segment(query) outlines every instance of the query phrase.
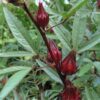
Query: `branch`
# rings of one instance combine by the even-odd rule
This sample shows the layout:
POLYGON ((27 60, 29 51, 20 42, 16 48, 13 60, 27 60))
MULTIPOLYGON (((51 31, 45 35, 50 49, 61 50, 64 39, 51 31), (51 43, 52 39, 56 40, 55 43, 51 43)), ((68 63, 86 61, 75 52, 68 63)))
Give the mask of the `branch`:
POLYGON ((47 47, 48 51, 49 51, 52 58, 54 59, 51 49, 49 45, 48 40, 45 34, 45 33, 40 27, 37 23, 33 16, 32 15, 27 7, 27 6, 24 2, 23 8, 26 12, 32 21, 35 25, 39 31, 47 47))
MULTIPOLYGON (((35 25, 39 31, 47 47, 48 51, 49 51, 52 58, 53 60, 54 58, 54 57, 51 49, 49 45, 48 40, 47 38, 44 30, 39 27, 41 26, 39 26, 34 18, 27 7, 26 3, 24 3, 23 8, 26 12, 32 21, 35 25)), ((59 68, 60 67, 60 63, 58 64, 54 63, 56 64, 56 68, 57 72, 63 83, 64 85, 64 80, 65 80, 63 76, 64 75, 61 75, 59 68)))

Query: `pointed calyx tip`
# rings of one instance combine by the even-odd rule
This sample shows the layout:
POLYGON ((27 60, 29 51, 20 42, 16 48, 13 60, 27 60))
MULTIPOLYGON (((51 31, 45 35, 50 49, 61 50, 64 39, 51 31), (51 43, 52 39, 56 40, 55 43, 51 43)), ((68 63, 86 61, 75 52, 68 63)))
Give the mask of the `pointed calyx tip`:
POLYGON ((65 58, 62 62, 61 65, 60 69, 61 73, 68 75, 72 75, 72 74, 76 73, 77 69, 76 58, 76 51, 72 50, 65 58))
POLYGON ((36 17, 37 24, 42 28, 44 29, 48 24, 49 22, 49 16, 47 12, 45 10, 43 6, 42 2, 39 2, 39 6, 36 17))

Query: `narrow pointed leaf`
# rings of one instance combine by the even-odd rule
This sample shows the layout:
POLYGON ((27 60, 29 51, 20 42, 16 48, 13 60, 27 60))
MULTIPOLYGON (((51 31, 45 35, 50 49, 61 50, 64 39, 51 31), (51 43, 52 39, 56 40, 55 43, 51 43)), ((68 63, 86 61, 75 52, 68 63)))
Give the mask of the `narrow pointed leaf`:
POLYGON ((19 57, 28 56, 32 56, 36 54, 34 52, 34 54, 30 52, 22 51, 13 51, 11 52, 0 52, 0 57, 19 57))
POLYGON ((81 1, 77 4, 70 10, 69 11, 68 13, 64 14, 63 15, 64 18, 67 19, 71 17, 73 15, 84 5, 85 5, 88 0, 79 0, 81 1))
POLYGON ((17 17, 14 16, 8 9, 4 7, 4 9, 3 7, 5 17, 10 29, 11 29, 11 31, 13 35, 16 39, 25 49, 29 51, 34 52, 34 48, 32 39, 28 33, 28 32, 22 24, 17 18, 17 17))
MULTIPOLYGON (((67 49, 70 51, 71 48, 70 47, 67 41, 71 39, 69 39, 68 40, 68 35, 69 37, 70 38, 68 31, 67 34, 66 32, 67 37, 64 36, 66 35, 64 35, 62 30, 64 29, 62 28, 63 29, 59 29, 64 26, 61 25, 61 27, 59 26, 54 27, 53 29, 57 37, 66 48, 67 49)), ((57 24, 53 22, 55 21, 51 20, 50 23, 51 26, 53 26, 57 24)))
POLYGON ((57 82, 61 83, 62 85, 62 83, 58 75, 56 75, 58 74, 54 72, 56 71, 54 71, 50 68, 44 63, 38 60, 37 61, 37 62, 42 69, 43 70, 47 73, 46 74, 50 75, 48 76, 50 77, 57 82))
POLYGON ((86 28, 86 20, 87 18, 86 17, 82 17, 82 14, 78 15, 76 13, 76 16, 74 18, 73 26, 72 30, 73 28, 72 33, 72 41, 73 47, 77 50, 78 50, 78 46, 83 42, 83 39, 86 28))
POLYGON ((17 72, 9 78, 7 82, 3 88, 0 93, 0 100, 2 100, 15 88, 21 81, 29 72, 31 69, 32 68, 28 68, 24 70, 22 70, 17 72))
POLYGON ((81 53, 85 51, 90 49, 99 43, 100 43, 100 34, 95 34, 83 47, 82 46, 78 52, 81 53))
POLYGON ((0 70, 0 75, 8 74, 14 72, 26 69, 29 67, 21 66, 12 66, 7 68, 1 69, 0 70))

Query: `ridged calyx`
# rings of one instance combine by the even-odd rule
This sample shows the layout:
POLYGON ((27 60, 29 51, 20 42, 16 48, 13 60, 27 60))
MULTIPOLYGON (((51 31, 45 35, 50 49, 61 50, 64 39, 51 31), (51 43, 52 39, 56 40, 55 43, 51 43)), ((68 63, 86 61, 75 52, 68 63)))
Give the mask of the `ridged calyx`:
POLYGON ((62 58, 62 55, 55 43, 53 40, 48 40, 49 46, 50 46, 51 51, 53 55, 53 58, 52 57, 49 51, 47 57, 49 62, 50 61, 50 62, 55 62, 57 65, 62 58), (53 59, 54 58, 54 59, 53 59))
POLYGON ((70 52, 66 58, 62 61, 60 69, 61 73, 68 75, 72 75, 73 74, 77 71, 76 58, 76 52, 74 50, 70 52))
POLYGON ((39 6, 36 17, 37 24, 44 29, 48 24, 49 22, 49 16, 47 12, 45 10, 42 3, 40 2, 39 1, 39 6))

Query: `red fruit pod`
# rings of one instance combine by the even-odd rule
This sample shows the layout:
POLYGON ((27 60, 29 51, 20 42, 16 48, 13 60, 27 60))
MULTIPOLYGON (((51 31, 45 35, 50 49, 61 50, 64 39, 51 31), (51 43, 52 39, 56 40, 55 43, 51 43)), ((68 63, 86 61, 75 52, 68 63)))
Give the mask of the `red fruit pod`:
POLYGON ((44 29, 48 24, 49 22, 49 17, 48 13, 44 10, 43 4, 40 2, 39 1, 39 6, 36 17, 37 24, 44 29))
POLYGON ((55 62, 57 65, 62 58, 62 55, 58 48, 53 40, 48 40, 49 45, 52 53, 53 55, 53 59, 50 53, 49 51, 47 56, 48 60, 48 61, 53 62, 55 62))
POLYGON ((100 8, 100 0, 97 0, 97 7, 100 8))
POLYGON ((71 51, 66 58, 62 61, 60 69, 61 73, 65 74, 70 75, 74 74, 77 70, 76 57, 76 52, 75 51, 71 51))
POLYGON ((60 100, 81 100, 81 97, 80 92, 77 87, 75 87, 69 80, 66 84, 66 86, 64 90, 59 94, 60 100))

